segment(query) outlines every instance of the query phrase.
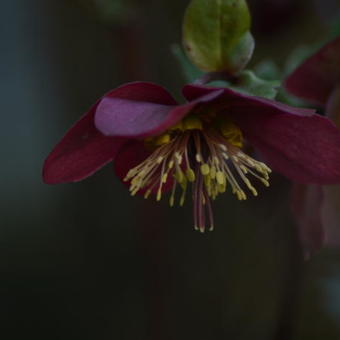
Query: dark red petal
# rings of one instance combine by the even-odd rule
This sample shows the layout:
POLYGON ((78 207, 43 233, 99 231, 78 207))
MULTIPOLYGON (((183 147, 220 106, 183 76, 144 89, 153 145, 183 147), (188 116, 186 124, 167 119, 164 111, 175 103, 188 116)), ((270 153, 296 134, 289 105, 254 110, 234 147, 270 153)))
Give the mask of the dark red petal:
POLYGON ((292 208, 299 230, 300 238, 306 255, 309 256, 321 249, 321 246, 340 247, 340 227, 339 223, 340 217, 340 212, 339 208, 340 200, 340 186, 324 186, 295 184, 293 188, 292 203, 292 208))
POLYGON ((288 105, 272 100, 260 97, 254 96, 249 95, 238 92, 228 88, 220 88, 197 85, 187 85, 183 87, 183 95, 189 100, 195 100, 210 93, 218 91, 223 92, 211 103, 223 109, 229 110, 235 107, 249 107, 249 109, 254 108, 268 107, 286 113, 300 115, 305 116, 309 116, 314 114, 315 110, 292 107, 288 105))
POLYGON ((160 86, 148 83, 133 83, 123 86, 113 91, 101 100, 96 111, 95 118, 96 127, 104 134, 110 136, 121 136, 141 139, 147 137, 161 134, 170 127, 174 125, 190 112, 193 108, 199 104, 209 102, 219 95, 219 91, 214 91, 190 103, 182 105, 176 105, 176 101, 165 101, 165 97, 170 95, 160 86))
POLYGON ((326 116, 332 120, 339 129, 340 127, 340 82, 333 90, 328 99, 327 102, 325 112, 326 110, 326 116))
POLYGON ((55 147, 49 155, 44 164, 43 171, 43 179, 45 183, 52 184, 79 181, 91 175, 100 168, 109 162, 113 160, 119 149, 126 141, 126 139, 120 138, 115 138, 103 136, 94 126, 94 114, 97 104, 96 104, 72 127, 55 147))
POLYGON ((340 182, 340 131, 327 119, 318 115, 308 116, 300 116, 293 114, 285 114, 273 109, 269 107, 264 107, 254 112, 254 108, 243 108, 239 107, 233 109, 231 116, 235 122, 240 127, 248 141, 261 152, 266 161, 271 168, 293 180, 302 183, 328 184, 340 182))
POLYGON ((332 90, 340 80, 340 36, 326 45, 300 65, 285 81, 285 86, 288 91, 298 97, 309 100, 317 104, 325 104, 332 90))
MULTIPOLYGON (((127 174, 129 170, 135 167, 144 161, 144 160, 153 153, 145 148, 144 142, 140 141, 131 141, 124 145, 120 150, 115 160, 114 165, 115 172, 118 177, 128 188, 130 186, 130 182, 124 181, 124 179, 127 174)), ((169 176, 168 180, 162 188, 163 188, 162 192, 166 192, 170 190, 172 186, 173 181, 171 176, 169 176)), ((141 190, 136 194, 144 194, 147 188, 143 190, 141 190)), ((153 193, 157 193, 158 186, 156 186, 153 191, 153 193)))
POLYGON ((109 97, 112 98, 117 98, 140 102, 147 102, 157 104, 170 106, 177 105, 177 101, 171 96, 168 91, 161 86, 155 83, 147 82, 136 81, 122 85, 117 88, 112 90, 102 97, 105 98, 109 97))
MULTIPOLYGON (((249 142, 259 149, 272 168, 293 180, 304 183, 318 183, 323 184, 340 182, 340 133, 332 123, 325 118, 314 114, 313 110, 294 108, 271 100, 239 93, 229 89, 223 89, 223 94, 218 97, 214 103, 220 110, 231 117, 241 128, 249 142)), ((189 99, 199 97, 217 89, 201 86, 186 85, 183 90, 184 95, 189 99)))
POLYGON ((306 257, 307 257, 319 250, 324 245, 325 237, 325 232, 321 218, 321 208, 323 200, 323 192, 321 186, 313 185, 294 184, 292 194, 292 210, 296 220, 300 238, 306 257))

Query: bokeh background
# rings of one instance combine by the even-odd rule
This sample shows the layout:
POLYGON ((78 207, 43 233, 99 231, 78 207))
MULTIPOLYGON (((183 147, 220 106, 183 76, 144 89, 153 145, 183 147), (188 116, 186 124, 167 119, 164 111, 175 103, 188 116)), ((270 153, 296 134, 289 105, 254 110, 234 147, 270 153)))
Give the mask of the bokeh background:
MULTIPOLYGON (((128 191, 115 177, 111 165, 81 183, 50 186, 42 184, 41 170, 44 159, 61 136, 100 95, 122 83, 139 79, 157 82, 165 86, 180 100, 180 88, 185 81, 170 48, 171 44, 180 42, 182 15, 189 0, 10 0, 0 4, 0 24, 1 52, 0 56, 2 116, 0 149, 2 154, 0 219, 1 272, 0 285, 1 333, 3 339, 135 339, 157 340, 212 339, 340 339, 340 252, 335 249, 324 249, 307 263, 303 261, 295 225, 290 212, 290 183, 277 175, 273 176, 271 189, 262 191, 259 198, 240 203, 228 195, 217 200, 214 207, 217 227, 214 232, 202 235, 192 230, 191 207, 169 209, 166 202, 157 203, 130 197, 128 191)), ((257 46, 252 65, 271 58, 282 68, 293 49, 302 45, 316 44, 328 38, 340 18, 340 3, 336 0, 249 0, 257 46)))

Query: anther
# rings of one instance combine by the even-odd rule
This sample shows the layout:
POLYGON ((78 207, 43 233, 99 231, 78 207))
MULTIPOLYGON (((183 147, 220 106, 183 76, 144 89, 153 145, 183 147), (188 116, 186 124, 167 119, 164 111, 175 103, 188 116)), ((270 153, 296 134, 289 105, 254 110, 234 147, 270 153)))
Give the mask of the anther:
POLYGON ((194 171, 190 168, 189 167, 186 171, 186 176, 189 182, 194 182, 196 177, 194 171))
POLYGON ((162 192, 160 187, 157 192, 157 195, 156 200, 159 201, 161 200, 162 192))
POLYGON ((179 167, 176 171, 175 176, 174 174, 175 179, 179 182, 177 183, 183 183, 184 181, 184 177, 183 173, 179 167))
POLYGON ((178 164, 179 166, 182 162, 183 157, 177 152, 175 152, 175 156, 178 162, 178 164))
POLYGON ((267 187, 271 186, 270 185, 270 183, 265 179, 261 178, 262 183, 267 187))
POLYGON ((145 192, 144 197, 146 200, 150 195, 152 191, 149 189, 145 192))
POLYGON ((222 171, 217 171, 216 175, 216 179, 218 183, 218 184, 223 185, 225 182, 225 176, 222 171))
POLYGON ((219 144, 220 148, 224 151, 227 152, 228 150, 229 149, 225 146, 227 145, 221 144, 219 144))
POLYGON ((168 173, 165 173, 162 177, 161 181, 162 183, 166 183, 168 175, 168 173))
POLYGON ((197 153, 195 157, 197 162, 199 163, 202 162, 202 158, 201 154, 197 153))
POLYGON ((210 168, 208 164, 204 163, 203 165, 202 163, 200 170, 201 168, 201 172, 203 176, 207 176, 210 172, 210 168))
POLYGON ((215 166, 211 166, 210 169, 210 175, 211 179, 215 179, 216 175, 216 170, 215 166))

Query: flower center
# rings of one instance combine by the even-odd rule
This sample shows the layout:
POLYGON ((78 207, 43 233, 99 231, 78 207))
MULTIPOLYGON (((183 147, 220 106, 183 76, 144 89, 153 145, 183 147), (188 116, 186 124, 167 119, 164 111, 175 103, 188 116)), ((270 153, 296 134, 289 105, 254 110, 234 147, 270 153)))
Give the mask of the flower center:
POLYGON ((151 193, 155 193, 157 201, 160 201, 165 187, 172 183, 172 187, 169 202, 171 207, 175 204, 176 190, 178 186, 182 189, 179 198, 179 205, 183 206, 188 188, 190 184, 193 198, 194 224, 195 229, 204 232, 208 223, 209 230, 213 230, 214 226, 211 203, 219 194, 224 193, 229 185, 239 200, 246 200, 247 196, 244 190, 246 188, 255 196, 259 195, 247 176, 252 175, 266 186, 270 186, 268 181, 271 170, 263 163, 255 160, 244 153, 241 149, 243 145, 243 138, 242 133, 238 127, 227 119, 219 121, 204 121, 197 116, 189 116, 160 136, 145 140, 146 146, 154 149, 151 155, 138 165, 127 173, 124 181, 130 181, 130 191, 133 196, 142 189, 145 193, 143 197, 148 198, 151 193))

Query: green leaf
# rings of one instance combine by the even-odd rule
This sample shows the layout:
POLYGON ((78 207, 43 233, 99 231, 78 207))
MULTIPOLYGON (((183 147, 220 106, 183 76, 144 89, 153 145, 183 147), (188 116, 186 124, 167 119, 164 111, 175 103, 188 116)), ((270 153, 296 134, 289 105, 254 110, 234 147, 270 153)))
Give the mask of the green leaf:
POLYGON ((276 97, 280 83, 279 81, 270 81, 262 79, 256 76, 253 72, 249 70, 243 71, 238 80, 237 86, 233 86, 235 90, 246 93, 251 95, 258 96, 270 99, 274 99, 276 97))
POLYGON ((262 97, 269 99, 273 99, 276 97, 280 83, 279 81, 270 81, 262 79, 257 76, 250 70, 244 70, 240 75, 235 83, 231 83, 226 81, 215 81, 208 84, 210 86, 223 87, 227 87, 239 92, 249 95, 257 96, 262 97))
POLYGON ((249 32, 250 24, 250 14, 245 0, 192 0, 187 9, 185 14, 183 28, 183 43, 185 51, 192 62, 202 70, 210 72, 216 72, 225 71, 231 74, 237 73, 247 64, 251 57, 254 47, 254 40, 249 32))
POLYGON ((257 76, 264 79, 269 80, 277 80, 282 78, 282 72, 278 66, 273 60, 269 59, 263 61, 259 63, 254 67, 254 71, 257 76))
MULTIPOLYGON (((283 72, 273 60, 269 59, 261 62, 255 66, 254 70, 258 78, 264 79, 268 81, 274 81, 274 86, 276 81, 279 85, 283 77, 283 72), (280 81, 277 80, 280 79, 280 81)), ((303 101, 291 95, 281 86, 278 89, 275 85, 273 89, 277 89, 277 94, 274 98, 279 101, 287 104, 292 106, 301 107, 306 107, 306 102, 303 101)))
POLYGON ((190 62, 185 54, 183 50, 178 44, 175 44, 171 46, 171 50, 173 54, 177 60, 181 68, 183 75, 185 79, 188 83, 194 82, 197 78, 200 78, 203 74, 203 72, 201 71, 190 62))
POLYGON ((288 57, 284 66, 284 74, 288 75, 289 74, 293 72, 301 63, 315 52, 316 52, 320 45, 316 46, 308 45, 302 45, 304 46, 299 46, 294 49, 290 54, 288 57))

